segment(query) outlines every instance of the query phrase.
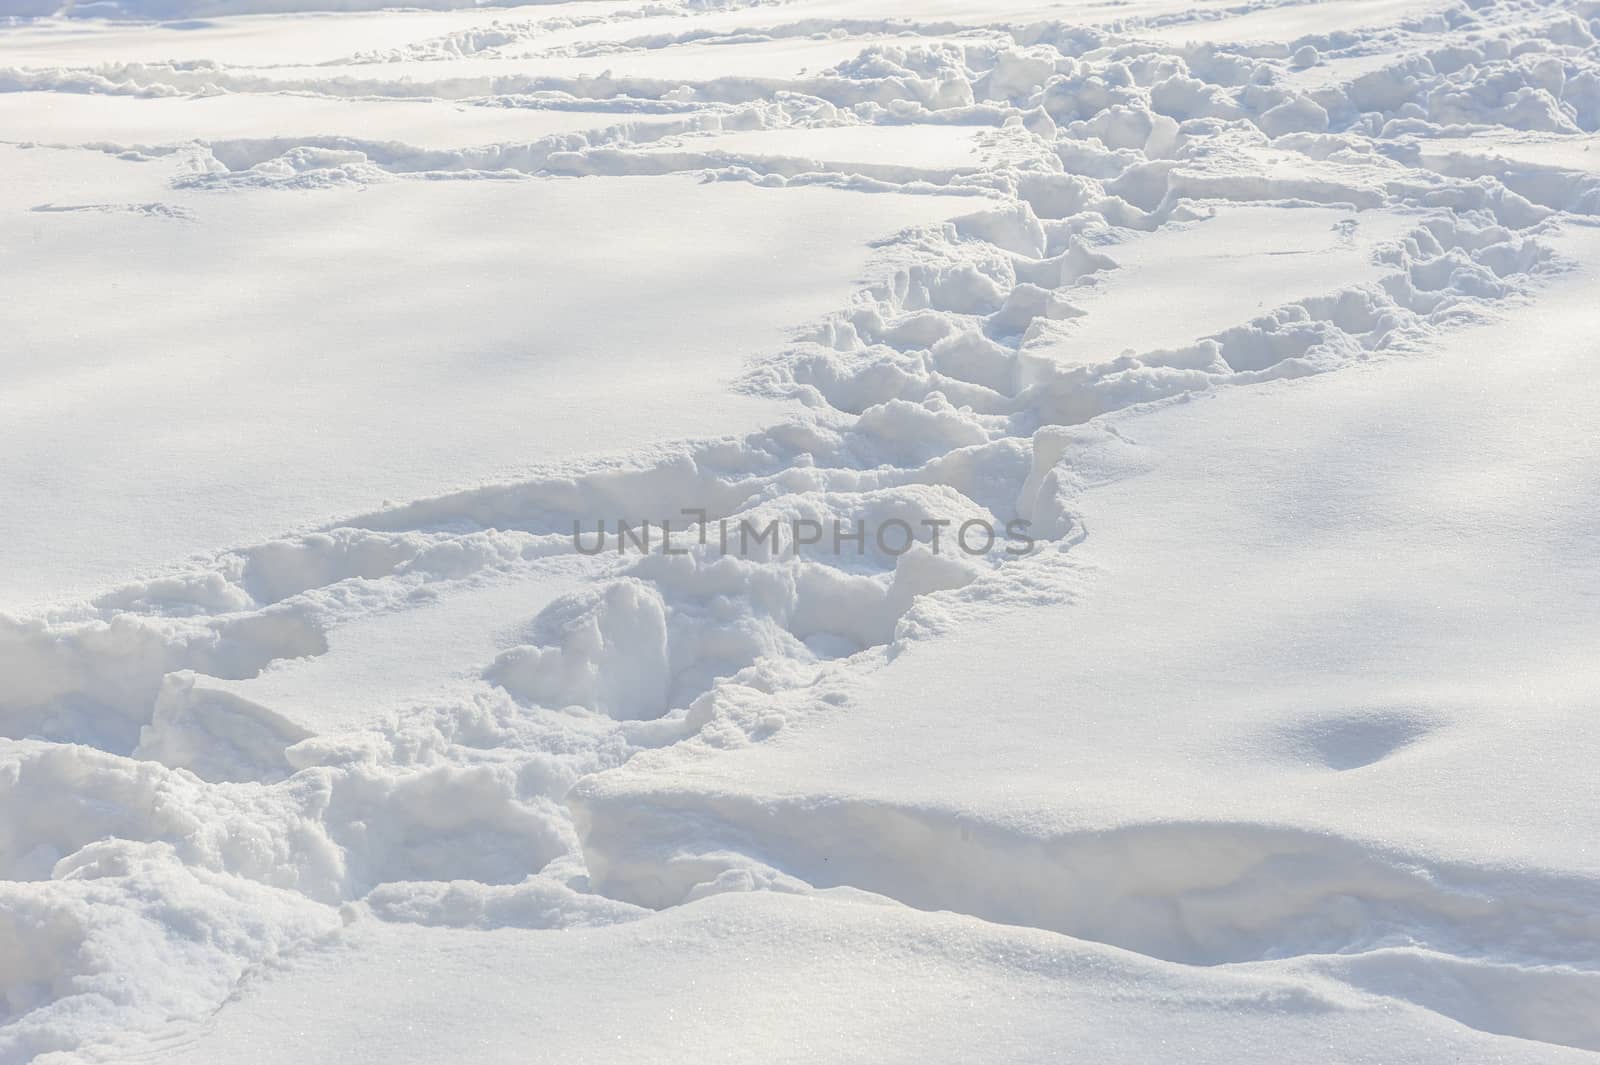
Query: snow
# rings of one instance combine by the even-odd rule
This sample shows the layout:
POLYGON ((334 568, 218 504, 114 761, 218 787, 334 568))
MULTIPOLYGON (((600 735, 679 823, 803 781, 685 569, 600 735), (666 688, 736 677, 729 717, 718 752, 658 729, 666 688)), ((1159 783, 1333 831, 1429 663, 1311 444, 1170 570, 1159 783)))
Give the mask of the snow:
POLYGON ((558 942, 501 931, 450 931, 359 922, 346 949, 308 957, 290 980, 270 981, 255 991, 255 1011, 224 1011, 199 1043, 166 1060, 198 1063, 225 1058, 258 1065, 303 1061, 469 1060, 490 1063, 598 1060, 595 1032, 603 1033, 603 1060, 615 1062, 750 1060, 797 1063, 877 1055, 884 1046, 915 1048, 916 1060, 1034 1062, 1044 1055, 1132 1063, 1148 1061, 1151 1047, 1181 1041, 1186 1060, 1221 1063, 1270 1052, 1286 1038, 1323 1047, 1343 1061, 1379 1062, 1418 1025, 1437 1043, 1438 1054, 1509 1061, 1578 1061, 1586 1057, 1484 1036, 1413 1009, 1386 1009, 1376 1000, 1319 980, 1308 987, 1261 971, 1191 970, 1029 929, 1006 928, 949 915, 908 913, 863 899, 727 894, 644 922, 558 932, 558 942), (389 973, 413 967, 418 956, 430 959, 426 975, 396 988, 389 973), (336 1023, 321 1007, 332 1000, 350 1005, 336 1023), (308 1018, 307 1026, 285 1030, 285 1017, 308 1018), (652 976, 644 989, 634 981, 641 972, 652 976), (485 968, 501 978, 483 982, 485 968))
POLYGON ((0 330, 10 337, 0 433, 7 507, 0 522, 9 557, 0 594, 11 605, 87 591, 218 546, 252 541, 409 499, 521 475, 535 466, 667 440, 752 430, 778 416, 778 404, 728 389, 748 355, 779 346, 787 327, 836 305, 868 264, 870 240, 970 207, 962 198, 855 197, 830 189, 765 190, 734 182, 703 186, 686 177, 589 182, 495 181, 353 183, 304 197, 265 187, 234 196, 168 186, 183 164, 161 159, 134 167, 112 157, 9 148, 7 166, 24 205, 0 223, 1 240, 28 248, 32 268, 13 279, 0 330), (420 284, 394 247, 429 249, 427 279, 420 284), (750 242, 706 239, 709 218, 748 237, 750 242), (83 293, 95 293, 95 315, 82 316, 83 293), (795 250, 796 260, 771 254, 779 243, 795 250))
POLYGON ((330 628, 326 654, 280 661, 254 678, 243 680, 197 680, 197 693, 222 693, 260 705, 311 733, 335 733, 376 726, 414 706, 447 697, 450 690, 473 677, 541 611, 560 596, 576 591, 584 573, 556 558, 530 566, 527 571, 464 586, 445 596, 420 595, 397 604, 391 612, 365 612, 330 628))
POLYGON ((1434 138, 1425 143, 1425 155, 1446 156, 1457 154, 1497 157, 1517 162, 1558 169, 1600 173, 1600 139, 1592 136, 1575 136, 1555 140, 1518 137, 1434 138))
POLYGON ((676 128, 667 116, 621 116, 614 112, 518 107, 477 106, 426 100, 386 101, 275 94, 140 98, 128 96, 96 96, 41 92, 16 92, 0 96, 0 130, 7 140, 56 146, 109 145, 129 149, 174 146, 197 140, 207 142, 288 138, 300 141, 348 136, 354 129, 366 140, 393 142, 420 149, 447 150, 474 146, 536 141, 565 134, 600 133, 626 123, 642 133, 655 125, 676 128))
MULTIPOLYGON (((1502 906, 1520 881, 1591 904, 1600 854, 1575 843, 1599 797, 1588 760, 1600 676, 1583 650, 1596 635, 1600 563, 1585 547, 1596 519, 1584 502, 1598 490, 1589 428, 1599 411, 1581 383, 1599 322, 1593 267, 1553 285, 1535 307, 1453 335, 1449 352, 1106 418, 1065 436, 1077 488, 1063 486, 1087 538, 1064 555, 1051 551, 1026 561, 1036 571, 1009 578, 1034 587, 1059 584, 1061 602, 989 616, 984 601, 1007 595, 1005 577, 951 605, 953 636, 908 641, 879 669, 833 691, 839 711, 811 714, 802 698, 770 741, 731 751, 693 750, 692 744, 645 755, 579 785, 580 801, 592 807, 591 870, 596 859, 654 877, 607 892, 660 905, 671 868, 655 868, 663 847, 640 830, 670 831, 679 815, 703 838, 709 820, 787 827, 762 834, 767 859, 815 884, 838 880, 926 905, 1057 927, 1166 957, 1238 961, 1239 940, 1260 932, 1263 885, 1225 873, 1229 853, 1297 854, 1309 875, 1322 851, 1360 844, 1375 868, 1383 851, 1405 850, 1408 863, 1435 862, 1425 879, 1471 895, 1503 869, 1505 886, 1492 890, 1502 906), (1148 907, 1150 887, 1117 867, 1126 862, 1163 861, 1198 908, 1167 939, 1148 907), (1000 870, 1001 851, 1033 866, 1053 850, 1082 853, 1076 898, 1063 875, 1000 870), (1082 896, 1083 878, 1145 894, 1094 917, 1082 896), (1027 654, 1031 668, 997 690, 985 663, 1027 654), (963 885, 970 897, 930 897, 988 867, 987 885, 963 885), (939 846, 917 844, 897 816, 924 824, 939 846), (844 838, 864 865, 842 870, 844 838), (1229 909, 1230 893, 1258 908, 1255 914, 1229 909), (625 836, 612 832, 612 810, 627 818, 625 836)), ((1594 941, 1555 931, 1562 918, 1524 916, 1506 963, 1573 961, 1593 955, 1594 941), (1523 956, 1544 941, 1563 956, 1523 956)), ((1274 951, 1303 936, 1323 949, 1352 950, 1322 938, 1315 911, 1287 914, 1271 930, 1274 951)), ((1476 953, 1497 947, 1479 926, 1443 930, 1476 953)), ((1358 882, 1341 880, 1329 915, 1365 895, 1358 882)))
POLYGON ((1246 5, 1219 13, 1217 17, 1194 23, 1182 22, 1161 26, 1148 34, 1152 38, 1179 43, 1232 43, 1291 42, 1309 36, 1387 26, 1404 20, 1445 10, 1450 6, 1441 0, 1325 0, 1315 4, 1246 5))
POLYGON ((734 130, 694 135, 665 143, 657 142, 646 149, 655 151, 694 148, 736 155, 801 158, 851 164, 855 167, 878 165, 888 158, 895 166, 918 169, 975 170, 984 162, 977 131, 959 126, 854 126, 734 130))
MULTIPOLYGON (((361 51, 404 47, 412 42, 495 25, 511 13, 492 7, 484 10, 436 11, 330 12, 313 15, 247 14, 221 19, 185 19, 175 13, 170 21, 136 20, 106 23, 79 17, 34 20, 15 24, 7 29, 6 64, 21 67, 87 67, 124 62, 199 61, 251 65, 331 62, 361 51)), ((614 12, 628 5, 600 0, 579 0, 575 3, 542 5, 532 8, 553 19, 614 12)))
POLYGON ((1597 597, 1595 399, 1600 8, 1589 0, 1052 3, 1047 0, 640 0, 382 10, 382 0, 0 0, 0 934, 0 1064, 873 1061, 1281 1062, 1288 1055, 1393 1063, 1594 1061, 1600 1045, 1600 857, 1594 848, 1597 597))
POLYGON ((1377 281, 1383 270, 1372 258, 1378 245, 1402 235, 1406 219, 1381 214, 1308 207, 1292 208, 1241 206, 1221 208, 1214 216, 1183 227, 1168 227, 1101 250, 1118 263, 1103 283, 1086 286, 1068 296, 1077 315, 1039 325, 1025 347, 1029 357, 1065 364, 1091 364, 1110 360, 1125 351, 1139 352, 1184 346, 1295 301, 1335 292, 1349 285, 1377 281), (1168 293, 1158 310, 1148 304, 1151 291, 1168 293), (1264 277, 1259 265, 1266 256, 1274 267, 1264 277))
POLYGON ((521 79, 531 86, 574 79, 614 77, 677 83, 700 80, 707 74, 729 79, 797 80, 807 73, 816 73, 856 57, 866 46, 896 40, 892 37, 833 40, 780 39, 739 43, 702 44, 690 42, 666 48, 607 51, 591 56, 494 56, 401 61, 372 65, 278 66, 240 72, 239 78, 258 77, 268 84, 297 87, 316 80, 353 82, 350 92, 375 79, 427 84, 497 79, 521 79))

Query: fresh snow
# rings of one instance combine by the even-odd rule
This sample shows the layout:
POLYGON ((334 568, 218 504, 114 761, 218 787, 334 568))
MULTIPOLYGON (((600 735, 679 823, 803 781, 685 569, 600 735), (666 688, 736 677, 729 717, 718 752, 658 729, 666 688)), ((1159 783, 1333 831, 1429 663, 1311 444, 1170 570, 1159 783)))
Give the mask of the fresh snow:
POLYGON ((977 170, 986 162, 981 141, 997 142, 1001 135, 990 127, 975 128, 956 125, 852 125, 771 129, 741 129, 692 134, 653 144, 649 150, 662 151, 697 149, 720 152, 732 157, 791 158, 849 164, 853 168, 884 166, 933 170, 977 170))
POLYGON ((1118 268, 1101 283, 1082 286, 1068 295, 1071 306, 1063 317, 1032 322, 1024 347, 1029 357, 1092 366, 1122 354, 1179 348, 1295 301, 1337 291, 1346 285, 1378 282, 1384 271, 1374 257, 1380 243, 1391 242, 1403 233, 1408 220, 1376 211, 1360 212, 1309 206, 1289 207, 1225 206, 1207 219, 1133 236, 1113 249, 1118 268), (1151 290, 1166 293, 1162 315, 1144 315, 1151 290), (1260 269, 1263 261, 1273 264, 1270 272, 1260 269))
POLYGON ((592 181, 363 182, 336 157, 326 169, 243 167, 190 176, 173 155, 135 166, 109 155, 1 147, 23 202, 0 222, 0 233, 31 265, 11 278, 0 331, 12 339, 1 359, 10 384, 0 400, 0 447, 10 458, 0 477, 7 500, 0 527, 12 564, 0 576, 0 602, 30 602, 172 563, 213 546, 264 539, 284 530, 518 474, 540 464, 624 451, 664 439, 752 430, 780 416, 784 404, 730 389, 748 354, 780 345, 788 327, 840 302, 871 259, 870 241, 888 231, 972 209, 966 197, 855 196, 826 187, 770 191, 734 181, 705 188, 686 175, 592 181), (229 187, 300 186, 311 173, 316 195, 228 195, 229 187), (421 282, 396 247, 425 253, 430 266, 421 282), (705 239, 725 226, 748 240, 705 239))
POLYGON ((156 1060, 193 1065, 225 1060, 265 1065, 313 1060, 372 1063, 406 1060, 482 1062, 486 1065, 587 1060, 653 1065, 664 1060, 793 1062, 873 1060, 1089 1061, 1133 1065, 1161 1059, 1223 1064, 1272 1053, 1287 1041, 1316 1046, 1331 1059, 1354 1062, 1386 1062, 1396 1045, 1428 1038, 1442 1059, 1578 1063, 1588 1055, 1487 1037, 1415 1006, 1394 1006, 1312 973, 1287 976, 1268 966, 1188 968, 1036 930, 874 905, 870 898, 725 893, 645 920, 541 934, 367 922, 346 935, 346 953, 308 952, 294 977, 253 987, 252 1009, 223 1010, 194 1045, 165 1051, 156 1060), (415 971, 420 957, 428 969, 401 983, 393 974, 415 971))
MULTIPOLYGON (((777 83, 799 80, 857 58, 866 48, 897 44, 896 37, 817 39, 793 37, 708 44, 690 41, 672 47, 608 49, 589 55, 474 55, 402 59, 381 63, 272 66, 224 74, 226 82, 263 88, 278 87, 300 89, 327 82, 343 95, 370 95, 375 88, 399 95, 482 96, 479 85, 492 85, 498 90, 528 92, 553 89, 572 83, 626 81, 660 85, 666 89, 701 80, 777 83)), ((180 83, 193 84, 196 75, 178 70, 180 83)))
POLYGON ((1448 0, 1320 0, 1316 3, 1246 4, 1219 11, 1214 18, 1201 20, 1175 19, 1153 29, 1147 36, 1176 43, 1235 44, 1281 44, 1312 36, 1360 30, 1377 30, 1419 16, 1441 13, 1452 8, 1448 0))
POLYGON ((286 94, 227 94, 198 97, 135 97, 46 92, 17 92, 0 95, 0 126, 9 141, 55 146, 95 144, 153 154, 198 140, 208 142, 296 140, 296 147, 310 140, 358 139, 440 151, 535 142, 568 134, 623 135, 620 126, 637 137, 647 137, 656 127, 663 133, 682 131, 686 124, 667 115, 620 116, 614 112, 532 107, 495 107, 429 100, 350 99, 286 94))
POLYGON ((1484 157, 1489 160, 1502 159, 1560 171, 1580 171, 1600 175, 1600 138, 1593 136, 1573 136, 1556 139, 1480 136, 1471 138, 1435 138, 1424 143, 1424 156, 1447 156, 1455 154, 1484 157))
POLYGON ((1599 699, 1600 401, 1588 382, 1600 348, 1600 7, 1592 0, 1261 0, 1227 5, 1029 0, 608 0, 503 6, 444 0, 388 11, 380 0, 0 0, 0 1065, 683 1062, 1583 1062, 1600 1055, 1599 699), (616 523, 651 524, 651 551, 582 548, 616 523), (1011 524, 1034 544, 958 550, 958 529, 1011 524), (799 540, 803 525, 867 529, 859 548, 799 540), (778 539, 724 547, 717 529, 773 523, 778 539))

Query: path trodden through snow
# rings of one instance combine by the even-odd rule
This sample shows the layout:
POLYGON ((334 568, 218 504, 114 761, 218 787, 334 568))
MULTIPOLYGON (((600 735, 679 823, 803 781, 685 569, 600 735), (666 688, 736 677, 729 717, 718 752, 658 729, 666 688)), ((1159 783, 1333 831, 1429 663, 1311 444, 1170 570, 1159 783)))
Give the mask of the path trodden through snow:
MULTIPOLYGON (((0 1063, 970 1062, 1593 1061, 1600 1052, 1600 671, 1600 456, 1592 368, 1600 354, 1599 6, 1592 0, 1342 0, 1234 5, 672 0, 341 14, 245 0, 120 0, 0 25, 0 830, 0 1063), (682 520, 688 508, 717 523, 907 526, 918 539, 730 548, 681 536, 678 555, 578 551, 573 524, 682 520), (950 529, 1023 523, 1036 550, 952 551, 950 529)), ((48 4, 0 0, 0 15, 38 16, 48 4)))

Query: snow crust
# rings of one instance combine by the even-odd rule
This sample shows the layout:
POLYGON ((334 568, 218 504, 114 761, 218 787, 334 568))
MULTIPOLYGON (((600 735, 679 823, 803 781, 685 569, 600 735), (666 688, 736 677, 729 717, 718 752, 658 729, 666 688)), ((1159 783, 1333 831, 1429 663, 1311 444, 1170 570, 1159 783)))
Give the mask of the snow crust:
POLYGON ((0 1065, 148 1062, 1281 1061, 1290 1053, 1367 1062, 1590 1061, 1600 1050, 1600 859, 1596 855, 1596 404, 1600 9, 1590 0, 1332 0, 1310 4, 663 0, 370 10, 365 0, 0 1, 0 576, 0 1065), (572 532, 599 523, 672 523, 681 551, 584 551, 572 532), (801 526, 912 530, 906 550, 801 541, 801 526), (1028 530, 1032 551, 950 549, 968 524, 1028 530), (752 550, 727 550, 712 531, 730 521, 787 530, 752 550))

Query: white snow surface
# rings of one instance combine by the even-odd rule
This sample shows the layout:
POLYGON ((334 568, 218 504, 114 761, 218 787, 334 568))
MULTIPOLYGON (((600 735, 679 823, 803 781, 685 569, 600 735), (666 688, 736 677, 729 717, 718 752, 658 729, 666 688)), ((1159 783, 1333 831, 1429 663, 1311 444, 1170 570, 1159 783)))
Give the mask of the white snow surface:
POLYGON ((1600 1057, 1600 517, 1600 398, 1589 383, 1600 349, 1600 5, 1591 0, 1251 0, 1235 3, 900 0, 614 0, 499 6, 443 0, 387 11, 382 0, 0 0, 0 1065, 615 1062, 1582 1062, 1600 1057), (586 551, 579 529, 653 522, 652 549, 586 551), (801 541, 798 523, 868 529, 860 545, 801 541), (739 550, 716 531, 773 521, 781 535, 739 550), (956 531, 974 525, 1026 532, 972 548, 956 531))

